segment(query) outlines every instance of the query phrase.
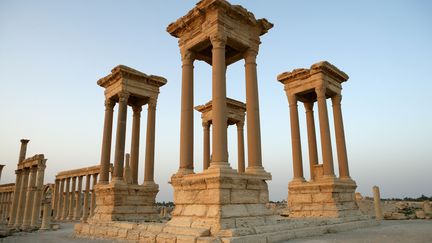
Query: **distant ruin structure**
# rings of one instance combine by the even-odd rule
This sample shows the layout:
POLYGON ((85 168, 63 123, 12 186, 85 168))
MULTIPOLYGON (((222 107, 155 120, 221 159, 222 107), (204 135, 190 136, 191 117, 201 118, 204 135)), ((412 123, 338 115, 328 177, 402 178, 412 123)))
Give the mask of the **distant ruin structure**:
POLYGON ((356 182, 351 179, 349 172, 342 115, 341 106, 342 94, 341 96, 342 83, 348 80, 348 76, 330 63, 325 61, 314 64, 308 69, 298 69, 278 75, 277 80, 283 84, 288 99, 290 114, 292 149, 294 177, 288 187, 288 208, 290 217, 341 217, 359 215, 359 211, 355 201, 356 182), (311 177, 309 181, 305 180, 303 173, 302 153, 300 135, 298 108, 298 101, 303 103, 306 111, 309 163, 311 177), (333 107, 333 115, 339 173, 339 177, 335 177, 327 104, 327 99, 331 99, 333 107), (322 163, 319 163, 313 109, 315 103, 318 103, 319 130, 321 141, 322 163))
MULTIPOLYGON (((245 119, 246 105, 239 101, 227 98, 227 113, 228 125, 236 125, 237 129, 238 161, 238 166, 237 168, 238 172, 245 172, 245 164, 244 141, 244 123, 245 119)), ((201 118, 202 118, 203 134, 203 169, 206 170, 210 165, 210 130, 212 122, 212 101, 210 101, 205 104, 194 107, 198 111, 202 113, 201 118)))
POLYGON ((22 139, 17 170, 15 171, 16 175, 16 180, 13 199, 10 212, 8 225, 23 230, 31 230, 39 227, 42 191, 44 179, 44 175, 47 159, 45 159, 43 154, 38 154, 25 160, 27 145, 30 140, 22 139))
POLYGON ((9 216, 13 198, 14 197, 15 183, 7 183, 9 184, 4 184, 0 185, 0 223, 7 224, 9 216))
POLYGON ((158 215, 155 206, 155 197, 159 190, 154 180, 154 160, 155 138, 156 105, 160 87, 167 83, 166 78, 146 74, 123 65, 119 65, 113 69, 109 75, 97 81, 98 85, 105 89, 105 117, 102 143, 100 179, 95 189, 96 193, 96 208, 92 220, 114 221, 118 220, 123 221, 127 220, 136 221, 145 219, 150 220, 158 215), (140 134, 140 116, 143 105, 148 105, 144 183, 139 186, 138 182, 138 170, 140 134), (132 179, 132 184, 128 184, 123 176, 124 166, 127 110, 130 105, 133 110, 132 133, 130 160, 130 167, 132 179), (113 108, 118 103, 118 113, 113 174, 111 181, 109 179, 109 170, 111 147, 113 108))
MULTIPOLYGON (((97 179, 101 169, 100 165, 58 172, 60 173, 56 174, 53 199, 53 218, 57 220, 67 220, 72 221, 81 220, 86 221, 88 217, 93 215, 96 204, 96 196, 94 188, 97 183, 97 179), (83 189, 83 183, 85 183, 85 187, 83 189), (85 177, 85 182, 83 181, 85 177)), ((113 170, 112 165, 109 166, 109 172, 113 170)))

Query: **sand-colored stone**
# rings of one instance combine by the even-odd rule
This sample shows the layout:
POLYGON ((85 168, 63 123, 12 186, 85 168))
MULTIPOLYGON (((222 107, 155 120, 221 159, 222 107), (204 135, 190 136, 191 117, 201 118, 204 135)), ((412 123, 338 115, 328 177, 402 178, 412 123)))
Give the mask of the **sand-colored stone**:
POLYGON ((360 214, 355 199, 356 183, 351 179, 349 174, 341 107, 341 97, 342 83, 348 80, 347 75, 328 62, 324 61, 314 64, 308 69, 298 69, 280 74, 277 78, 283 85, 288 99, 290 112, 293 165, 294 177, 288 187, 288 216, 293 217, 346 217, 360 214), (309 156, 309 164, 311 177, 310 181, 305 181, 303 174, 303 167, 300 130, 297 102, 304 102, 306 114, 309 156), (335 177, 328 115, 326 99, 328 98, 332 100, 339 170, 339 177, 335 177), (322 163, 318 163, 315 128, 313 109, 314 102, 318 102, 319 131, 321 139, 322 163))
POLYGON ((375 219, 378 220, 382 220, 383 218, 382 208, 381 205, 381 201, 379 188, 378 186, 374 186, 373 189, 374 202, 375 214, 375 219))

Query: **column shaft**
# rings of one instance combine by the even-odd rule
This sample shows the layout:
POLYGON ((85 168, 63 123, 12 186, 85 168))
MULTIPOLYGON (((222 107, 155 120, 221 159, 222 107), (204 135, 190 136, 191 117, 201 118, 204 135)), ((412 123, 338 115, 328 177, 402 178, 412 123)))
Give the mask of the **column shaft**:
POLYGON ((149 183, 154 183, 154 161, 155 139, 155 127, 156 99, 150 98, 148 104, 147 128, 146 135, 146 148, 145 161, 145 165, 144 184, 149 183))
POLYGON ((21 139, 21 144, 19 158, 18 162, 20 163, 21 162, 25 159, 26 155, 26 153, 27 145, 30 140, 25 139, 21 139))
POLYGON ((182 77, 181 100, 181 107, 180 142, 180 161, 179 172, 184 174, 193 173, 193 167, 194 169, 193 160, 193 133, 193 116, 194 110, 193 104, 194 104, 193 100, 194 95, 193 88, 193 63, 194 59, 192 51, 187 50, 183 49, 181 50, 182 58, 182 77))
POLYGON ((90 191, 91 175, 86 175, 86 185, 84 195, 83 209, 82 220, 84 222, 86 222, 88 217, 89 211, 89 195, 90 191))
POLYGON ((374 204, 375 212, 375 216, 376 220, 382 220, 383 218, 380 195, 379 187, 375 186, 373 188, 374 204))
POLYGON ((212 45, 212 160, 209 168, 216 167, 225 167, 229 168, 228 158, 227 137, 227 120, 226 97, 226 71, 225 54, 226 36, 219 34, 210 37, 212 45))
POLYGON ((117 127, 116 138, 115 162, 114 165, 114 176, 113 180, 123 180, 123 169, 124 165, 125 147, 126 126, 127 110, 127 102, 129 95, 126 93, 120 93, 119 96, 119 102, 117 127))
POLYGON ((237 125, 237 129, 238 147, 238 172, 242 173, 245 172, 245 161, 244 142, 244 122, 240 122, 235 125, 237 125))
POLYGON ((44 176, 45 166, 39 166, 37 169, 36 189, 34 193, 34 199, 32 207, 31 225, 30 223, 31 228, 36 228, 39 226, 39 222, 41 206, 41 202, 42 200, 44 176))
POLYGON ((57 200, 57 205, 56 220, 61 220, 62 218, 62 214, 64 206, 64 194, 65 180, 63 177, 60 182, 59 195, 58 202, 57 200))
POLYGON ((30 169, 26 167, 23 171, 22 181, 21 181, 19 198, 18 203, 16 216, 14 225, 17 229, 18 228, 22 225, 23 221, 25 206, 27 191, 29 177, 30 169))
POLYGON ((16 177, 15 187, 14 194, 11 208, 10 210, 8 226, 13 226, 15 223, 17 212, 19 206, 18 206, 21 189, 22 178, 23 176, 23 171, 21 170, 17 170, 15 171, 16 177))
POLYGON ((72 177, 72 183, 70 195, 70 199, 69 206, 68 215, 67 215, 69 220, 73 220, 74 216, 75 197, 76 189, 76 178, 78 177, 72 177))
POLYGON ((293 181, 304 181, 303 171, 302 158, 301 143, 299 123, 298 113, 297 98, 294 94, 287 94, 288 98, 290 113, 291 136, 292 142, 293 169, 294 176, 293 181))
POLYGON ((93 216, 94 214, 94 210, 96 206, 96 201, 95 186, 97 182, 97 174, 93 174, 93 187, 91 196, 90 209, 90 215, 93 216))
POLYGON ((66 220, 68 215, 69 204, 69 200, 70 186, 71 178, 69 177, 70 178, 66 178, 66 187, 64 195, 63 205, 62 218, 60 219, 65 220, 66 220))
POLYGON ((105 112, 104 125, 102 145, 101 154, 101 171, 100 182, 103 184, 108 183, 109 179, 109 169, 110 163, 112 134, 113 112, 113 108, 115 104, 115 102, 114 102, 109 99, 108 98, 105 102, 105 112))
POLYGON ((204 122, 202 123, 203 129, 203 137, 204 135, 203 142, 203 170, 207 170, 210 165, 210 126, 209 122, 204 122))
POLYGON ((326 99, 326 91, 325 87, 320 87, 315 89, 317 96, 318 107, 319 119, 320 131, 321 141, 321 145, 323 161, 323 173, 325 177, 334 177, 334 169, 332 151, 330 132, 329 125, 327 106, 326 99))
POLYGON ((132 184, 138 184, 138 168, 139 154, 140 132, 140 118, 142 109, 141 106, 134 106, 133 108, 133 112, 132 133, 131 150, 130 163, 132 179, 132 184))
POLYGON ((316 135, 314 119, 313 107, 314 103, 312 102, 305 102, 304 105, 306 112, 307 133, 308 139, 308 150, 309 156, 310 172, 310 176, 313 181, 314 177, 314 171, 315 165, 319 164, 318 163, 318 155, 317 150, 316 135))
POLYGON ((57 179, 55 181, 54 191, 53 210, 53 218, 56 218, 57 216, 59 198, 60 192, 59 194, 60 186, 60 181, 61 180, 57 179))
POLYGON ((81 217, 81 208, 82 204, 81 199, 82 186, 83 176, 79 176, 78 179, 78 188, 76 192, 76 199, 74 215, 74 220, 79 220, 81 217))
POLYGON ((348 163, 346 147, 343 122, 341 107, 341 102, 342 96, 338 94, 332 97, 333 110, 336 141, 336 144, 338 160, 339 174, 340 178, 350 178, 348 163))
POLYGON ((31 219, 32 215, 34 198, 36 186, 37 167, 32 167, 30 170, 30 176, 28 185, 27 190, 23 219, 22 228, 25 229, 29 228, 31 223, 31 219))

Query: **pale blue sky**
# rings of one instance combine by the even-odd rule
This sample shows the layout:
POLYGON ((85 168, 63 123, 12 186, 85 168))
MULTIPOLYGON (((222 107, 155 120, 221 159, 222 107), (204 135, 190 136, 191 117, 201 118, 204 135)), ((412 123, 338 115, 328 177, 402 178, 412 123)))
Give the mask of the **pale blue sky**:
MULTIPOLYGON (((259 18, 266 18, 275 25, 262 39, 258 61, 263 163, 266 169, 274 175, 269 187, 272 200, 286 199, 288 182, 292 179, 292 167, 288 104, 282 85, 275 80, 279 73, 302 67, 308 67, 319 60, 328 60, 349 75, 350 79, 344 84, 342 105, 351 175, 358 182, 358 191, 370 196, 372 185, 380 185, 382 197, 432 195, 432 108, 432 81, 429 73, 432 69, 432 3, 428 1, 237 1, 231 0, 232 4, 241 4, 259 18)), ((103 90, 95 82, 109 73, 114 66, 123 64, 147 73, 166 77, 169 83, 161 89, 157 108, 155 177, 160 186, 158 200, 172 200, 172 188, 167 182, 178 167, 181 64, 177 40, 166 32, 167 25, 188 12, 196 2, 191 0, 133 1, 22 1, 2 0, 0 6, 0 163, 6 164, 2 177, 2 183, 13 182, 21 138, 30 138, 27 156, 43 152, 48 159, 45 182, 52 182, 58 171, 99 164, 104 105, 103 90)), ((204 63, 195 62, 195 105, 206 103, 211 97, 211 67, 204 63)), ((229 97, 245 101, 243 60, 227 68, 227 93, 229 97)), ((202 136, 200 114, 195 113, 195 160, 196 172, 202 170, 202 136)), ((304 167, 308 178, 307 142, 303 107, 300 106, 304 167)), ((235 127, 229 127, 229 142, 230 163, 235 167, 237 162, 235 127)), ((145 129, 141 131, 140 177, 142 182, 145 145, 145 129)), ((126 149, 130 148, 130 111, 126 149)), ((146 107, 142 116, 142 128, 146 126, 146 107)))

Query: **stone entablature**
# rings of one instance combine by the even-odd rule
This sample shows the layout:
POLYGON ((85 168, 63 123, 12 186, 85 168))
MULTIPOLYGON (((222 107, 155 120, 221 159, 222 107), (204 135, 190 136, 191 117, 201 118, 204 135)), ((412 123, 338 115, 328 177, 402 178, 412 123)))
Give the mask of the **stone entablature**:
POLYGON ((17 169, 17 170, 21 170, 27 168, 42 166, 44 165, 44 155, 42 154, 37 154, 24 160, 20 163, 18 164, 17 169))
POLYGON ((265 19, 256 19, 252 13, 248 11, 240 5, 232 5, 228 2, 223 0, 202 0, 196 4, 196 7, 191 10, 187 14, 171 24, 167 27, 167 31, 173 36, 179 39, 179 45, 181 49, 189 50, 193 50, 197 60, 202 60, 212 65, 211 48, 212 44, 210 38, 216 34, 223 32, 224 37, 227 41, 226 56, 226 64, 228 65, 242 59, 244 51, 252 47, 257 52, 260 41, 258 37, 268 32, 274 25, 265 19))
MULTIPOLYGON (((59 172, 56 176, 56 178, 57 180, 70 177, 86 176, 87 175, 99 174, 100 172, 100 165, 95 165, 97 166, 92 166, 83 168, 70 170, 64 171, 59 172)), ((112 171, 112 166, 111 164, 110 171, 111 173, 112 171)))
POLYGON ((12 204, 13 196, 14 198, 15 183, 7 183, 9 184, 4 184, 0 185, 0 223, 7 223, 10 211, 10 208, 12 204))
MULTIPOLYGON (((246 108, 246 104, 242 102, 229 98, 227 98, 226 101, 227 111, 228 125, 233 125, 243 121, 244 124, 246 108)), ((202 118, 202 122, 212 123, 212 101, 210 101, 203 105, 196 106, 195 109, 196 110, 202 113, 201 118, 202 118)))

